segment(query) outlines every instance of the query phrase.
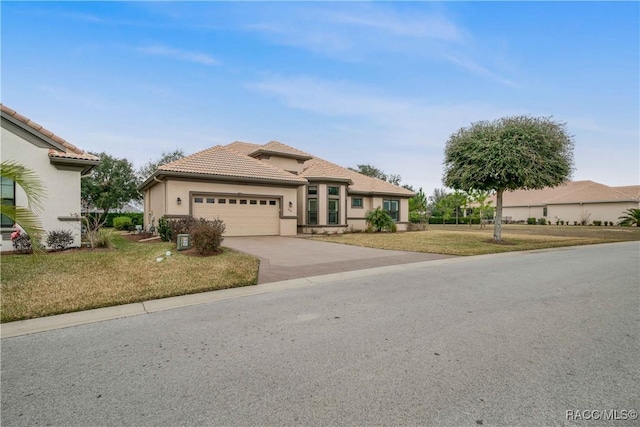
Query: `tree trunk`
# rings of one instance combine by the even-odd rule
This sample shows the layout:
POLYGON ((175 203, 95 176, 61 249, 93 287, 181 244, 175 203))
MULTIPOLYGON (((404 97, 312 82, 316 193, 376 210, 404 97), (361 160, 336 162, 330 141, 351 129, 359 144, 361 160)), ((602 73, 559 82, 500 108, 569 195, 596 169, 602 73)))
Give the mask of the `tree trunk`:
POLYGON ((501 224, 502 216, 503 194, 504 189, 498 189, 496 196, 496 215, 494 221, 494 237, 493 235, 495 241, 501 241, 501 224))

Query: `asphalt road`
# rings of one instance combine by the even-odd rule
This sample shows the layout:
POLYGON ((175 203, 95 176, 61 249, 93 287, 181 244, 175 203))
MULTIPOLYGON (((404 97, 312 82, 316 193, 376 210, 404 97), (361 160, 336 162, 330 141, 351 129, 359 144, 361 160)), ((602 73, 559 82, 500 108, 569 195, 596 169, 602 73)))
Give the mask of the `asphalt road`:
POLYGON ((640 388, 640 245, 636 242, 472 258, 394 273, 247 297, 1 340, 1 422, 3 426, 42 425, 375 425, 639 425, 639 420, 600 422, 567 420, 566 410, 597 418, 603 413, 585 412, 617 410, 615 418, 630 417, 625 411, 639 410, 640 388))

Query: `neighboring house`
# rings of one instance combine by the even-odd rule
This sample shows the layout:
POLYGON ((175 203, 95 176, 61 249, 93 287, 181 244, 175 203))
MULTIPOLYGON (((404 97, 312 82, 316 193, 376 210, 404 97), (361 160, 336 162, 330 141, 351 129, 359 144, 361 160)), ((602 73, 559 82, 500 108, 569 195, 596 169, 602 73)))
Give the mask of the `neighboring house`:
MULTIPOLYGON (((70 230, 75 236, 74 246, 80 247, 81 226, 78 216, 81 210, 81 177, 89 174, 94 167, 100 163, 99 158, 83 151, 28 118, 21 115, 4 105, 0 105, 1 109, 1 147, 0 152, 2 161, 14 161, 34 171, 46 188, 46 197, 40 217, 43 228, 47 232, 55 230, 70 230)), ((13 182, 2 178, 1 186, 2 192, 2 203, 18 206, 27 206, 26 196, 23 190, 13 182)), ((8 217, 2 217, 1 222, 2 244, 1 251, 8 251, 13 249, 10 237, 14 224, 8 217)))
MULTIPOLYGON (((611 187, 591 181, 572 181, 554 188, 547 188, 540 190, 519 190, 511 192, 503 192, 503 217, 513 222, 525 221, 529 218, 544 218, 554 224, 560 220, 568 221, 571 225, 575 222, 581 223, 585 220, 588 225, 595 220, 618 223, 625 210, 632 208, 640 208, 640 185, 620 187, 611 187)), ((492 202, 495 207, 495 195, 492 202)))
POLYGON ((375 178, 371 178, 321 159, 279 142, 273 141, 263 145, 240 142, 210 148, 162 166, 139 187, 144 197, 145 227, 156 226, 160 217, 177 218, 191 216, 211 219, 220 218, 226 223, 226 236, 261 235, 294 235, 298 233, 331 232, 342 232, 352 229, 366 229, 365 213, 370 209, 381 207, 390 213, 400 230, 404 230, 408 221, 408 199, 414 196, 413 192, 375 178))

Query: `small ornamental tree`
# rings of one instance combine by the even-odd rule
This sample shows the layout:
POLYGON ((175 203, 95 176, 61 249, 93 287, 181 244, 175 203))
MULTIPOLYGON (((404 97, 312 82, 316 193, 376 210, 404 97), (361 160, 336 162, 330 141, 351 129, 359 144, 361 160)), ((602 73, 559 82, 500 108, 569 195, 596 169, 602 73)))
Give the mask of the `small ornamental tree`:
POLYGON ((435 206, 435 208, 439 214, 442 218, 442 224, 446 226, 446 221, 450 219, 454 212, 454 200, 451 196, 453 194, 449 194, 444 197, 438 200, 435 206))
MULTIPOLYGON (((494 208, 491 207, 492 201, 488 200, 491 195, 490 191, 474 190, 468 193, 468 195, 470 200, 474 205, 472 214, 472 218, 478 219, 478 221, 482 228, 483 224, 483 220, 486 219, 486 215, 494 208)), ((473 221, 469 221, 470 227, 473 221)))
POLYGON ((570 178, 573 171, 573 136, 567 132, 566 124, 557 122, 545 117, 514 116, 502 118, 492 122, 485 121, 474 123, 469 127, 462 128, 450 136, 445 148, 443 183, 452 188, 468 192, 474 190, 495 191, 497 199, 493 238, 497 241, 501 241, 502 200, 504 191, 522 189, 527 190, 558 186, 570 178))
POLYGON ((427 198, 421 187, 417 193, 408 201, 409 207, 409 212, 418 212, 422 213, 427 211, 427 198))
POLYGON ((460 224, 459 223, 459 218, 460 214, 466 207, 469 201, 467 194, 459 191, 455 191, 454 193, 448 196, 450 199, 450 204, 454 211, 455 216, 456 220, 456 225, 460 224))

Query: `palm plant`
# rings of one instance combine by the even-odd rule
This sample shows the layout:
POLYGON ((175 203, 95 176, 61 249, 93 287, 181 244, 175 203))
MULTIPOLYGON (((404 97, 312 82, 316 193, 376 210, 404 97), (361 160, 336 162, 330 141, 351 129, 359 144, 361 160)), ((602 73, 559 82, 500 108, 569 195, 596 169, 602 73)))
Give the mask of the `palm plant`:
POLYGON ((384 230, 392 231, 395 224, 392 217, 389 214, 389 213, 378 207, 374 209, 369 211, 365 215, 366 222, 377 231, 380 232, 384 230))
POLYGON ((630 226, 634 225, 640 227, 640 209, 631 208, 624 211, 624 215, 619 217, 620 221, 621 219, 620 225, 626 226, 630 226))
MULTIPOLYGON (((0 163, 0 177, 10 180, 22 188, 26 195, 27 201, 27 206, 4 205, 0 205, 0 214, 4 215, 22 227, 26 233, 31 237, 33 242, 40 242, 40 238, 44 232, 38 213, 42 211, 43 204, 45 197, 45 187, 34 171, 14 161, 4 161, 0 163)), ((38 249, 40 245, 34 244, 34 249, 38 249)))

